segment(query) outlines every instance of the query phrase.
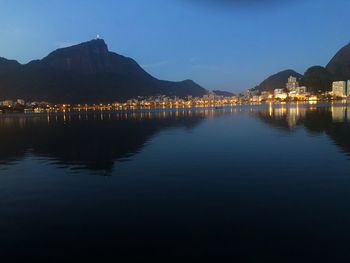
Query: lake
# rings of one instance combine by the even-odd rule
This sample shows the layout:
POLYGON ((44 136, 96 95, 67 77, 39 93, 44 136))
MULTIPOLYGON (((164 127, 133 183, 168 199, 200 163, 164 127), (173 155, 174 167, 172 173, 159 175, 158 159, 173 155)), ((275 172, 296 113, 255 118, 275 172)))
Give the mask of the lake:
POLYGON ((47 260, 73 259, 84 261, 89 259, 142 260, 151 259, 165 262, 183 259, 200 260, 208 259, 217 260, 230 259, 239 262, 260 262, 264 260, 284 262, 350 261, 350 107, 345 104, 321 104, 266 105, 229 106, 222 109, 184 109, 147 112, 84 112, 35 115, 0 115, 0 257, 5 262, 34 259, 47 260))

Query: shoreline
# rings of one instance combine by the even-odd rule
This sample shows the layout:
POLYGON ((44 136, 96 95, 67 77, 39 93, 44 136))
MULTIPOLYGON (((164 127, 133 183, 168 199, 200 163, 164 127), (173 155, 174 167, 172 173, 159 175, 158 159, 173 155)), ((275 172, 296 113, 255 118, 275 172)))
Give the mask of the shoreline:
POLYGON ((249 110, 255 108, 261 108, 274 107, 272 108, 284 107, 288 108, 295 107, 320 107, 348 105, 347 101, 338 100, 338 101, 297 102, 283 102, 275 103, 277 102, 247 103, 227 105, 205 106, 164 107, 140 108, 135 108, 131 109, 129 108, 121 109, 101 107, 89 108, 69 108, 62 110, 53 110, 45 109, 38 111, 8 111, 4 112, 0 111, 0 117, 13 116, 31 116, 64 115, 73 115, 99 113, 155 113, 166 112, 189 111, 198 111, 202 110, 219 111, 224 111, 230 109, 235 109, 240 108, 244 110, 249 110))

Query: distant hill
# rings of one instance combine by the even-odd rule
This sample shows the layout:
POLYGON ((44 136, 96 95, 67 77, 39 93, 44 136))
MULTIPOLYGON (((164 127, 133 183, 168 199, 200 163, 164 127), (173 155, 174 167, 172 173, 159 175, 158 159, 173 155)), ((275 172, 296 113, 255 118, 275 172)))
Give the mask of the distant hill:
POLYGON ((219 96, 228 96, 226 97, 234 96, 234 93, 226 91, 218 90, 213 90, 214 93, 219 96))
POLYGON ((300 85, 306 86, 310 92, 323 92, 331 90, 332 82, 334 81, 334 77, 331 73, 327 71, 327 69, 321 66, 313 66, 308 69, 305 72, 303 77, 300 81, 300 85))
POLYGON ((273 75, 266 79, 261 84, 254 88, 255 90, 264 91, 271 91, 277 88, 284 88, 289 76, 293 76, 300 79, 300 84, 307 86, 309 91, 316 92, 322 92, 331 90, 332 82, 336 80, 350 80, 350 43, 349 43, 338 51, 334 57, 330 61, 325 68, 321 66, 313 66, 307 69, 304 76, 298 73, 293 70, 286 70, 273 75))
POLYGON ((327 65, 326 67, 327 71, 331 73, 335 79, 342 80, 346 80, 350 79, 350 43, 349 43, 338 51, 336 54, 327 65))
POLYGON ((292 76, 299 78, 303 77, 302 76, 302 75, 293 70, 288 69, 277 73, 271 76, 264 80, 264 81, 254 88, 254 90, 263 91, 267 91, 271 92, 275 89, 285 88, 289 77, 292 76))
POLYGON ((207 93, 206 90, 191 80, 187 80, 179 82, 160 80, 152 76, 142 69, 137 62, 132 59, 109 51, 105 42, 101 38, 65 48, 59 49, 51 53, 46 57, 40 60, 34 60, 23 66, 16 61, 0 58, 0 99, 11 99, 22 98, 26 100, 43 100, 58 103, 68 102, 73 103, 85 103, 112 102, 118 100, 125 100, 133 97, 140 96, 160 95, 161 94, 180 97, 189 95, 196 96, 201 96, 207 93))

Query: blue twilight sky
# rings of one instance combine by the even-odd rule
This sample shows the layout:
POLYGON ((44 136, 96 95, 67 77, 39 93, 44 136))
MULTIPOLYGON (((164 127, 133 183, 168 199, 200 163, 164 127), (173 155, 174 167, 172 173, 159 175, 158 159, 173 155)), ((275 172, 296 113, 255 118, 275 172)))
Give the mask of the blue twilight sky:
POLYGON ((0 0, 0 56, 18 60, 23 63, 45 56, 54 49, 89 40, 99 34, 106 42, 111 50, 133 58, 149 72, 158 78, 172 80, 192 79, 208 89, 221 89, 233 91, 239 91, 252 87, 269 75, 288 68, 294 69, 302 73, 311 65, 325 65, 339 48, 350 42, 350 0, 344 0, 178 0, 30 0, 0 0))

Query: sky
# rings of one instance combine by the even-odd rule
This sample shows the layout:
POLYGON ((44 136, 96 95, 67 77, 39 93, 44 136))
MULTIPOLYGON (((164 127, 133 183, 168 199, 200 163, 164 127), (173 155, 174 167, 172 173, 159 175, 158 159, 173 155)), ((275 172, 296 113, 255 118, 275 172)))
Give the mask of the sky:
POLYGON ((308 67, 315 65, 326 65, 335 53, 350 41, 350 0, 187 0, 30 0, 0 0, 0 56, 24 63, 44 57, 53 50, 93 39, 98 35, 104 39, 111 51, 133 58, 148 72, 160 79, 177 80, 191 79, 208 89, 216 89, 237 92, 253 87, 270 75, 286 69, 293 69, 303 74, 308 67))

